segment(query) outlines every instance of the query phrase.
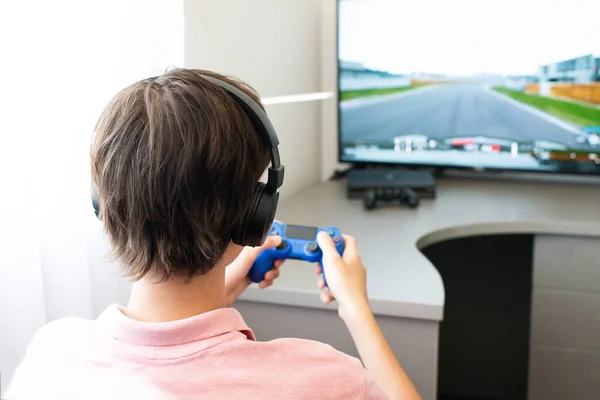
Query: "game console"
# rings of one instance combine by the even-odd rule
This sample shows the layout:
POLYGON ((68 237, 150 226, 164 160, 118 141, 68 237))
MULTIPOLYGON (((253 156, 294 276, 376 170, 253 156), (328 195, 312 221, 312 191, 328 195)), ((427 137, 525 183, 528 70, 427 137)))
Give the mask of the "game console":
MULTIPOLYGON (((331 227, 315 227, 286 224, 282 224, 278 222, 273 222, 272 227, 269 233, 270 236, 280 236, 283 240, 278 247, 261 252, 255 261, 249 272, 249 279, 253 282, 257 283, 263 281, 265 274, 273 268, 273 264, 275 260, 282 260, 291 259, 307 261, 313 263, 322 263, 323 254, 317 242, 317 237, 318 233, 324 231, 328 233, 331 237, 339 254, 342 255, 344 250, 344 241, 341 233, 337 228, 331 227)), ((324 272, 322 277, 326 278, 324 272)))
POLYGON ((364 198, 366 190, 383 190, 392 189, 389 191, 408 189, 417 194, 420 199, 434 199, 436 196, 436 189, 435 180, 431 172, 422 170, 415 170, 395 168, 374 168, 366 169, 354 168, 347 172, 347 198, 352 199, 364 198))

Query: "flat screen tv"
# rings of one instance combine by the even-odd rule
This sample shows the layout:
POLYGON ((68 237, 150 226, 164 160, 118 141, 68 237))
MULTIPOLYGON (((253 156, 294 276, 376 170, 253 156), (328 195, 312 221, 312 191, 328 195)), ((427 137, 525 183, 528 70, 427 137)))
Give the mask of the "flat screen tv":
POLYGON ((493 170, 543 171, 589 174, 600 174, 600 33, 599 27, 600 0, 541 1, 537 0, 421 0, 417 1, 389 0, 338 0, 339 161, 359 164, 372 163, 493 170))

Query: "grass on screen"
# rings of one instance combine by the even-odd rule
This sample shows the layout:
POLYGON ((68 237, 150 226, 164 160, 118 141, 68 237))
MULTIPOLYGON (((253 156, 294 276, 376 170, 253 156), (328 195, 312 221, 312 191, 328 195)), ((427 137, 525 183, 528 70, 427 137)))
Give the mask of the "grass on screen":
POLYGON ((494 90, 525 104, 529 105, 546 112, 557 117, 584 127, 587 126, 600 126, 600 109, 595 107, 589 107, 585 105, 577 103, 555 99, 533 94, 529 94, 495 86, 494 90))

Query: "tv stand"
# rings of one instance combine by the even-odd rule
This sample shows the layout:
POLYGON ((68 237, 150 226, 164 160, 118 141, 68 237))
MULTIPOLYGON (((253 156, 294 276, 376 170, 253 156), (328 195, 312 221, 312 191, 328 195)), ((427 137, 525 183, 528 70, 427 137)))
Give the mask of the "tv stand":
POLYGON ((351 199, 363 198, 365 191, 376 189, 374 190, 396 189, 400 190, 409 189, 415 192, 420 198, 431 199, 436 197, 435 180, 433 175, 430 171, 413 169, 397 168, 383 168, 353 168, 348 171, 347 176, 347 197, 351 199))

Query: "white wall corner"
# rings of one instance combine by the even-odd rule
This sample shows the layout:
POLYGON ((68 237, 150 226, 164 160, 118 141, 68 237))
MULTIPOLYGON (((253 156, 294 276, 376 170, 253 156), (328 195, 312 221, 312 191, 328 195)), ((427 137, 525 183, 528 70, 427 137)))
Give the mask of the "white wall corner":
MULTIPOLYGON (((321 87, 321 54, 319 49, 321 40, 321 0, 284 1, 276 0, 253 1, 243 0, 185 0, 185 67, 207 69, 238 77, 253 86, 263 97, 271 100, 285 96, 319 92, 321 87)), ((321 100, 292 102, 266 105, 267 112, 279 136, 281 159, 286 168, 286 179, 281 191, 281 197, 285 198, 320 182, 322 168, 321 135, 321 100)))
POLYGON ((321 180, 328 180, 336 169, 344 168, 348 165, 338 162, 338 103, 337 56, 337 0, 321 0, 321 7, 321 90, 327 92, 333 92, 335 96, 321 102, 321 180))

